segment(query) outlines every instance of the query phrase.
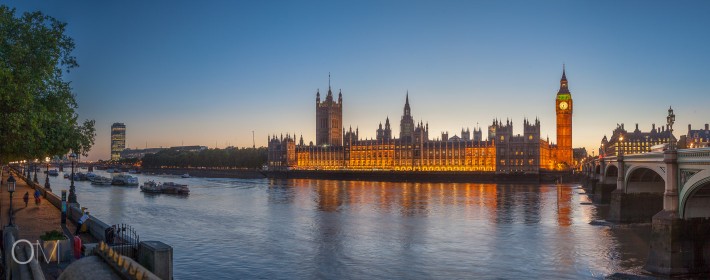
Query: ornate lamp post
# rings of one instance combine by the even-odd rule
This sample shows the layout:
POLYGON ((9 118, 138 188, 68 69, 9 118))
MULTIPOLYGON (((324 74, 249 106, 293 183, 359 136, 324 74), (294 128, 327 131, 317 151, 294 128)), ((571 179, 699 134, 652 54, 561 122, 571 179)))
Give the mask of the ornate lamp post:
POLYGON ((620 135, 618 143, 618 151, 617 155, 618 157, 622 157, 623 155, 623 150, 622 145, 624 138, 623 134, 621 135, 620 135))
POLYGON ((12 200, 13 194, 15 190, 16 184, 15 178, 11 174, 7 181, 7 186, 9 194, 10 192, 10 197, 9 216, 9 224, 7 225, 12 226, 13 224, 13 216, 12 200))
POLYGON ((38 168, 39 170, 39 167, 36 160, 35 159, 34 170, 34 175, 33 182, 38 183, 37 170, 38 168))
POLYGON ((673 140, 673 129, 672 127, 675 121, 675 115, 671 106, 668 110, 667 122, 669 133, 669 137, 668 142, 669 140, 669 150, 675 150, 675 143, 673 140))
POLYGON ((69 204, 70 203, 77 203, 77 201, 74 183, 74 166, 77 159, 77 154, 73 153, 69 155, 71 162, 71 180, 70 191, 68 199, 69 204))
POLYGON ((51 187, 49 181, 49 170, 50 160, 49 156, 46 160, 46 169, 47 173, 46 174, 45 183, 44 185, 45 189, 50 190, 51 190, 51 187))

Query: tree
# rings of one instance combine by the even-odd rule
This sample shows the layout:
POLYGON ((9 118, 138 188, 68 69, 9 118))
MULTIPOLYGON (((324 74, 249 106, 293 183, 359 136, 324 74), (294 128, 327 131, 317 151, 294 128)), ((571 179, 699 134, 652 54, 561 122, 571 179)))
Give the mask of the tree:
POLYGON ((24 13, 21 17, 15 17, 15 9, 2 5, 0 11, 0 163, 15 160, 41 158, 48 156, 65 154, 71 150, 77 153, 86 155, 94 143, 95 136, 94 121, 89 119, 80 124, 76 112, 77 104, 69 82, 64 80, 63 74, 78 66, 75 57, 70 54, 75 47, 73 39, 65 34, 66 24, 39 12, 24 13))

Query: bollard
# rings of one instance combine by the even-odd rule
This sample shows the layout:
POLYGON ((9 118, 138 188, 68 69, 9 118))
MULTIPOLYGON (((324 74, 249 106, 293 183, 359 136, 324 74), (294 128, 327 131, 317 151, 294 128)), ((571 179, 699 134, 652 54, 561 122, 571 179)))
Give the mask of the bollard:
POLYGON ((67 205, 66 196, 67 192, 66 190, 62 190, 61 193, 61 224, 64 225, 66 224, 67 212, 67 205))

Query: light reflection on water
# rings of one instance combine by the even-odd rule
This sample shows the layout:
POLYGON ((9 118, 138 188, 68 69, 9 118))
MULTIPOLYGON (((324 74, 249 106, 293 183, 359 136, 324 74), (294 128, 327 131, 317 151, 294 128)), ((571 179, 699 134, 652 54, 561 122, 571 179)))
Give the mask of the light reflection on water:
MULTIPOLYGON (((174 273, 176 279, 205 278, 213 279, 226 278, 308 279, 315 278, 341 279, 384 278, 424 279, 439 278, 548 278, 561 279, 602 278, 615 272, 639 274, 647 251, 647 225, 610 227, 589 225, 590 220, 603 219, 606 209, 580 203, 590 201, 575 185, 503 185, 489 184, 352 182, 321 180, 259 180, 184 178, 139 174, 139 180, 172 181, 189 184, 192 194, 185 196, 144 194, 136 187, 96 186, 76 181, 78 201, 106 223, 128 223, 134 226, 143 240, 160 240, 174 247, 174 273)), ((53 191, 68 189, 69 180, 52 178, 53 191)))

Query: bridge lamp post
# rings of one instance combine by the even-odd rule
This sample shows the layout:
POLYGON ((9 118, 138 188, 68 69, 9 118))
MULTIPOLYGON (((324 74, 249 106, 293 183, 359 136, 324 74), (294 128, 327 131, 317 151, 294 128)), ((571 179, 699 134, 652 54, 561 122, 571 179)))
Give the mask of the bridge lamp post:
POLYGON ((8 191, 10 195, 9 217, 9 224, 7 225, 12 226, 13 224, 13 215, 12 200, 13 194, 15 190, 16 185, 16 181, 12 174, 11 174, 7 181, 7 185, 8 191))
POLYGON ((672 107, 669 107, 667 119, 668 128, 669 132, 669 140, 668 138, 669 144, 669 149, 671 150, 675 150, 675 144, 673 140, 673 129, 672 127, 675 121, 675 115, 673 111, 672 107))
POLYGON ((75 153, 71 153, 69 157, 71 161, 71 182, 68 200, 69 203, 77 203, 77 199, 75 190, 74 181, 74 166, 77 159, 77 155, 75 153))
POLYGON ((618 143, 618 156, 623 156, 623 149, 622 147, 624 138, 623 134, 621 135, 620 135, 618 143))

